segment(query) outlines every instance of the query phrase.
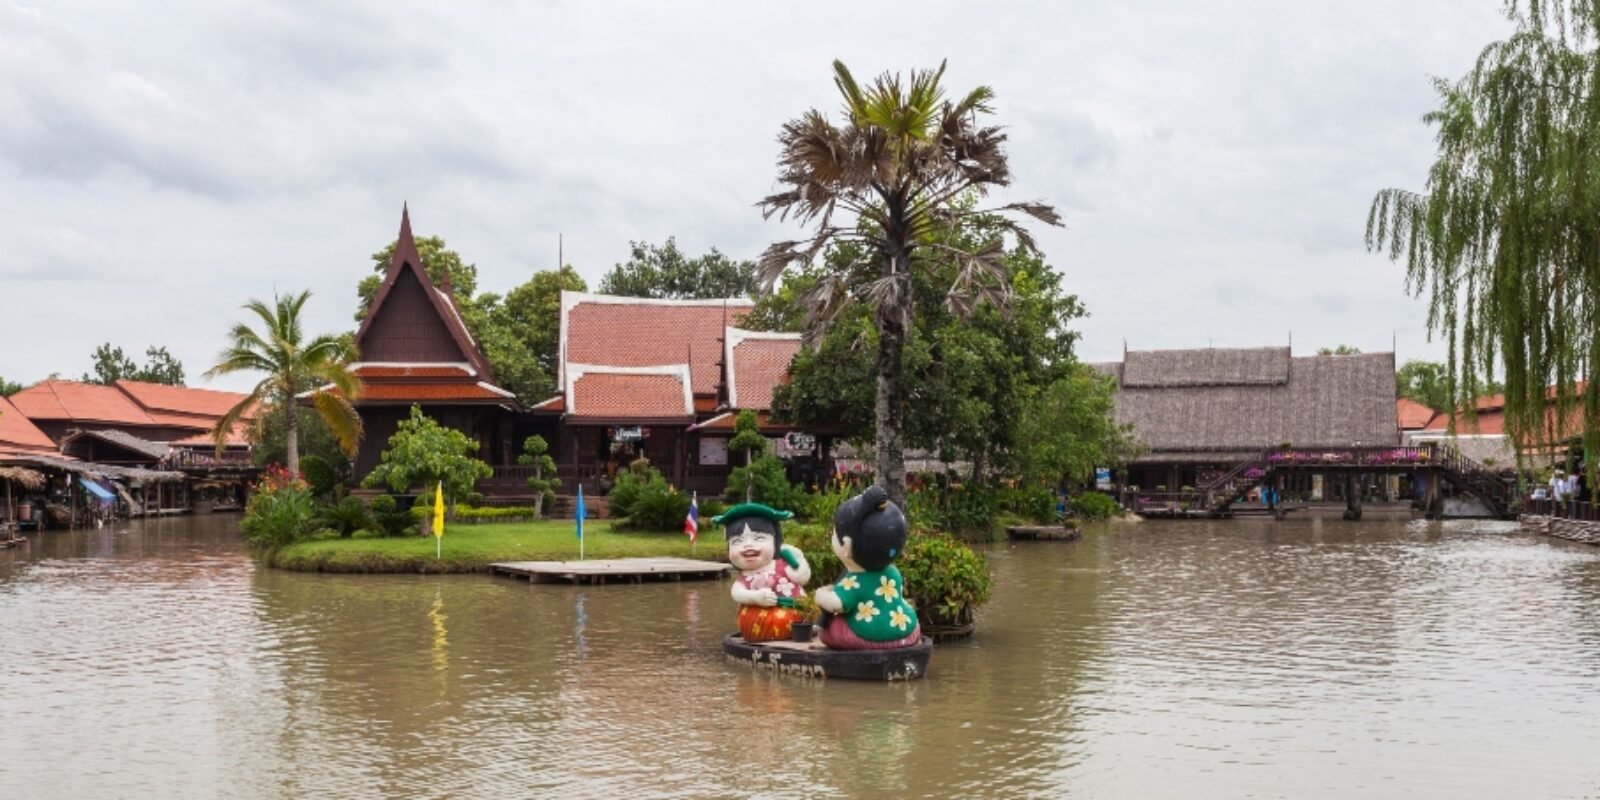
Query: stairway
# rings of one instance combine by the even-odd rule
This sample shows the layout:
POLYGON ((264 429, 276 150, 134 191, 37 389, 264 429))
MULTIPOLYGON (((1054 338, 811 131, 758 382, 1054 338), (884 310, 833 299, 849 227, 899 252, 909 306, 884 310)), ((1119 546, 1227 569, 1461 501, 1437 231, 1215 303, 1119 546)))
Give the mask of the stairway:
POLYGON ((1198 487, 1199 492, 1205 498, 1206 506, 1214 511, 1225 511, 1243 493, 1264 480, 1269 467, 1268 457, 1271 451, 1262 451, 1240 462, 1227 473, 1198 487), (1253 470, 1260 470, 1263 474, 1254 476, 1246 475, 1253 470))
POLYGON ((1438 463, 1440 473, 1459 490, 1470 494, 1482 501, 1496 516, 1503 518, 1512 517, 1511 508, 1515 499, 1515 489, 1492 471, 1477 462, 1458 453, 1441 453, 1438 463))

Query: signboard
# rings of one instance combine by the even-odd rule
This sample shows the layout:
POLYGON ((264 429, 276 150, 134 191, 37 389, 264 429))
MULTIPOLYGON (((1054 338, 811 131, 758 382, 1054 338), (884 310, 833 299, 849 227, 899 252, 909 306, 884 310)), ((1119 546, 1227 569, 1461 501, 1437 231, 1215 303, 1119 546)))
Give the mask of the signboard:
POLYGON ((699 442, 699 465, 726 465, 728 461, 727 439, 717 438, 701 438, 699 442))
POLYGON ((1107 468, 1096 468, 1095 473, 1095 485, 1098 490, 1104 491, 1108 491, 1112 489, 1111 469, 1107 468))
POLYGON ((802 450, 806 451, 813 450, 817 444, 814 436, 810 434, 801 432, 790 432, 785 435, 784 440, 787 447, 792 450, 802 450))
POLYGON ((1320 473, 1312 475, 1311 498, 1314 502, 1323 500, 1323 490, 1324 492, 1323 477, 1320 473))
POLYGON ((613 441, 622 442, 633 442, 642 441, 646 435, 644 429, 638 426, 615 427, 612 437, 613 441))

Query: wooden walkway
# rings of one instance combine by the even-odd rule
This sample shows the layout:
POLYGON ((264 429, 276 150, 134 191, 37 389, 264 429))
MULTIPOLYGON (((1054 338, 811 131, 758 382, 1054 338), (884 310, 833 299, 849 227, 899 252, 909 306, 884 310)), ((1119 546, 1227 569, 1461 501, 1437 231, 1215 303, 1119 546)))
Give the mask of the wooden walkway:
POLYGON ((629 582, 637 583, 647 580, 719 579, 731 568, 731 564, 671 557, 642 558, 494 563, 490 565, 494 574, 526 579, 532 582, 560 582, 583 583, 629 582))

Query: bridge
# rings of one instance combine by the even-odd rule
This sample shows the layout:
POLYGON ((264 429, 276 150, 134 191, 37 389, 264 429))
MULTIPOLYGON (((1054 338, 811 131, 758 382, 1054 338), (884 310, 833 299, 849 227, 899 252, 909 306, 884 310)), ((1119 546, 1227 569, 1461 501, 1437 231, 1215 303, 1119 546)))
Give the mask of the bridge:
POLYGON ((1169 493, 1159 496, 1140 493, 1139 506, 1152 505, 1181 510, 1176 516, 1231 516, 1234 508, 1256 486, 1282 487, 1281 479, 1294 475, 1321 474, 1325 481, 1344 481, 1347 519, 1361 518, 1361 488, 1367 475, 1409 474, 1429 476, 1424 506, 1431 517, 1438 513, 1441 479, 1449 483, 1457 492, 1477 498, 1495 517, 1512 518, 1516 489, 1494 471, 1451 448, 1430 444, 1400 447, 1355 447, 1300 449, 1279 447, 1266 449, 1237 463, 1232 469, 1180 496, 1169 493))

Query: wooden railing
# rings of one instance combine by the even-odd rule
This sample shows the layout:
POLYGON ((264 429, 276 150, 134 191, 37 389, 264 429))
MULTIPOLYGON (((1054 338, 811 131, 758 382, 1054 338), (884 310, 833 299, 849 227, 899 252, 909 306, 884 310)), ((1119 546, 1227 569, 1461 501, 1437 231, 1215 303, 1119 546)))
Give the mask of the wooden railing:
POLYGON ((1523 512, 1528 514, 1589 521, 1600 521, 1600 507, 1594 503, 1574 500, 1529 499, 1523 501, 1523 512))
POLYGON ((251 455, 248 451, 225 450, 219 455, 212 449, 197 450, 183 449, 173 449, 166 458, 166 466, 173 468, 214 466, 218 465, 237 466, 248 466, 252 464, 251 455))

